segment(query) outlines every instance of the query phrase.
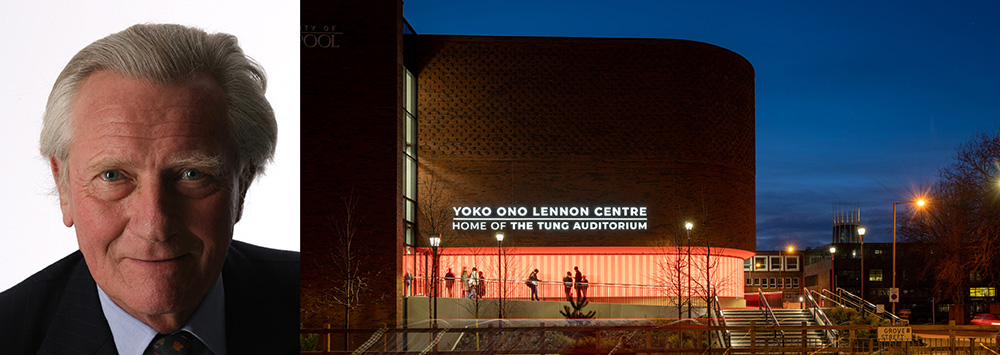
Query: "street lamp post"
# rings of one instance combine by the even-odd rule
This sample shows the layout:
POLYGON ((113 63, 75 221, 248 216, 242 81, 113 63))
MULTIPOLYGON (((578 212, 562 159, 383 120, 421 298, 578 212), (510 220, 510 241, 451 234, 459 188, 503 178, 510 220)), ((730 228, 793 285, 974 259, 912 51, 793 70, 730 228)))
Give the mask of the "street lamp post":
POLYGON ((687 276, 688 276, 687 293, 688 318, 692 318, 691 290, 691 249, 690 232, 694 225, 690 222, 686 222, 685 227, 687 234, 687 260, 688 265, 687 276))
MULTIPOLYGON (((860 265, 861 271, 861 281, 860 279, 861 284, 860 288, 861 288, 860 296, 863 301, 865 298, 864 285, 865 279, 867 275, 864 268, 864 259, 865 255, 863 245, 864 247, 864 236, 866 232, 866 227, 862 226, 858 228, 858 232, 860 237, 861 247, 860 245, 861 257, 860 265)), ((864 307, 863 303, 861 307, 864 307)))
POLYGON ((440 244, 440 235, 437 237, 431 237, 429 238, 432 249, 433 256, 432 273, 432 287, 433 309, 433 318, 432 322, 435 329, 437 325, 437 313, 438 305, 437 307, 438 287, 438 248, 440 244))
POLYGON ((783 277, 783 272, 787 267, 788 263, 787 262, 787 257, 791 255, 794 251, 794 246, 787 246, 787 254, 782 258, 779 249, 779 257, 781 260, 781 268, 778 276, 782 278, 782 297, 784 300, 784 289, 788 289, 792 287, 783 277))
MULTIPOLYGON (((918 206, 924 206, 926 202, 922 199, 917 199, 919 200, 913 201, 897 202, 893 203, 893 230, 892 265, 892 288, 896 290, 896 205, 903 204, 914 203, 918 206)), ((892 302, 892 312, 895 316, 896 308, 896 302, 892 302)))
POLYGON ((835 246, 831 246, 829 250, 830 250, 831 256, 831 285, 832 291, 836 294, 836 284, 835 261, 835 256, 836 248, 835 246))
POLYGON ((497 233, 496 238, 498 245, 498 306, 498 316, 501 320, 503 317, 503 292, 502 269, 502 256, 501 252, 502 248, 502 242, 504 238, 504 233, 497 233))

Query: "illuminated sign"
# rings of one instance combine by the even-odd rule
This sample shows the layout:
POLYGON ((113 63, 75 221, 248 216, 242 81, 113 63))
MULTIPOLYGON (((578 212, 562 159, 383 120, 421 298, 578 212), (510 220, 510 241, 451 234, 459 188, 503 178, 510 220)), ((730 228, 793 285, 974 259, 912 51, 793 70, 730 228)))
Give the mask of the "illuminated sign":
POLYGON ((633 230, 647 230, 647 210, 645 206, 594 206, 542 207, 508 207, 464 206, 452 208, 454 213, 452 225, 453 230, 469 231, 482 230, 502 230, 507 229, 529 231, 535 230, 546 231, 559 231, 563 230, 578 231, 633 230))

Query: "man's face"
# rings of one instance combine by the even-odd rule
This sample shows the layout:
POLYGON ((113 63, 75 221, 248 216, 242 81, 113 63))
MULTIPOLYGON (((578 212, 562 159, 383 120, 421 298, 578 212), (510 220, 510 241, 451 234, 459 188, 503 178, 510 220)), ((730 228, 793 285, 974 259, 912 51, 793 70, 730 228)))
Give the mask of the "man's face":
POLYGON ((59 188, 64 224, 75 227, 80 249, 97 284, 123 309, 149 324, 152 319, 179 314, 183 323, 218 278, 238 218, 244 191, 236 170, 226 125, 226 96, 220 85, 206 74, 175 84, 164 84, 133 80, 104 70, 90 75, 81 86, 71 120, 73 136, 67 163, 52 159, 53 173, 65 168, 69 178, 59 188))

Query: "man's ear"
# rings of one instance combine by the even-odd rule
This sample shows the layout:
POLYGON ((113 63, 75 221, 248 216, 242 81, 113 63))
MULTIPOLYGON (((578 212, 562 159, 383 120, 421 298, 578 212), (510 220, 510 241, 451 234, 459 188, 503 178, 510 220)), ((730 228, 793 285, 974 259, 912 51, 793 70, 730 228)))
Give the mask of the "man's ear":
POLYGON ((236 218, 237 223, 241 219, 243 210, 244 202, 246 194, 256 175, 256 170, 255 165, 251 164, 243 170, 239 175, 238 185, 239 190, 237 211, 236 218))
POLYGON ((63 222, 68 227, 72 227, 74 223, 73 220, 72 206, 68 184, 68 176, 69 172, 59 159, 54 156, 50 157, 50 166, 59 196, 63 222), (64 178, 60 174, 68 174, 64 178))

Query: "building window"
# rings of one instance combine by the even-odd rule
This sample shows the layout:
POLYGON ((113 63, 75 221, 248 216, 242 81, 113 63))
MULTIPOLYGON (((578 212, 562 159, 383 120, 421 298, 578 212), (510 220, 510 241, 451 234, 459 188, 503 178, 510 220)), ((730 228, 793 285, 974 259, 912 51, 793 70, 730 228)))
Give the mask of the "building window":
POLYGON ((869 269, 868 281, 876 282, 880 282, 883 280, 882 269, 869 269))
POLYGON ((808 287, 817 286, 818 284, 818 275, 811 275, 806 277, 805 278, 805 286, 808 287))
POLYGON ((753 281, 753 285, 758 286, 760 286, 761 282, 760 278, 754 278, 753 281))
POLYGON ((771 256, 770 259, 770 265, 769 270, 775 271, 777 270, 781 270, 781 264, 780 257, 778 256, 771 256))
POLYGON ((754 258, 751 257, 751 258, 746 259, 744 262, 744 271, 752 271, 751 267, 754 258))
POLYGON ((996 289, 993 287, 974 287, 970 289, 970 297, 977 298, 981 298, 996 297, 996 289))
POLYGON ((876 249, 874 253, 875 255, 879 255, 883 254, 883 251, 879 249, 876 249))
POLYGON ((786 264, 787 270, 793 271, 797 271, 799 268, 798 256, 787 256, 786 259, 786 264))
POLYGON ((776 279, 774 278, 770 278, 769 281, 769 288, 776 288, 776 279))
POLYGON ((755 258, 754 256, 755 264, 754 270, 767 270, 767 257, 765 256, 756 256, 755 258))
POLYGON ((784 285, 781 278, 777 278, 777 288, 783 288, 784 286, 784 285))
POLYGON ((792 285, 794 288, 798 288, 799 286, 799 278, 792 278, 791 281, 792 281, 792 285))
POLYGON ((789 278, 785 278, 784 281, 785 288, 791 288, 791 279, 789 278))
POLYGON ((752 279, 750 278, 746 278, 746 285, 748 286, 752 285, 752 279))
POLYGON ((404 210, 403 221, 405 230, 404 243, 412 246, 416 246, 417 200, 417 190, 418 178, 416 145, 417 147, 417 123, 416 119, 417 107, 417 82, 415 77, 409 70, 404 68, 405 73, 404 82, 404 94, 403 107, 405 114, 404 131, 403 178, 404 182, 403 191, 404 210))

